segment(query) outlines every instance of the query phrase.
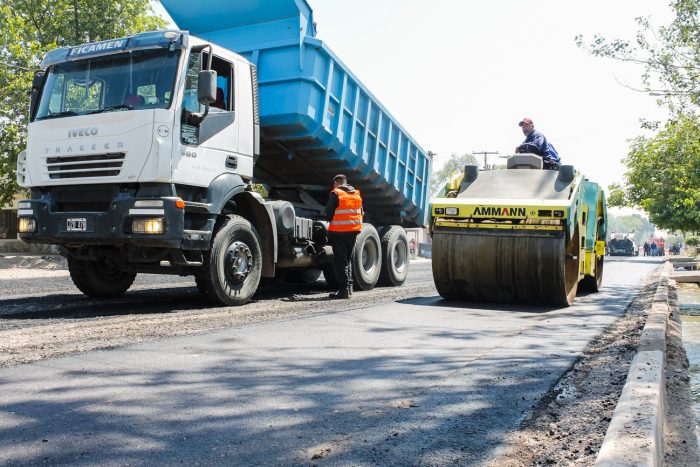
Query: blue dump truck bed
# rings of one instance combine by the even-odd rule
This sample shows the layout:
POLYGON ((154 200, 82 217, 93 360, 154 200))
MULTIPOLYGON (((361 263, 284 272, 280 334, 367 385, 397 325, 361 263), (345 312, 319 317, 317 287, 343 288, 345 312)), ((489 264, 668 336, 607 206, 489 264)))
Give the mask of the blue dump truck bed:
POLYGON ((324 43, 316 38, 312 11, 305 0, 207 0, 160 0, 179 28, 240 54, 257 66, 260 99, 261 153, 255 168, 256 181, 270 185, 302 185, 311 190, 317 186, 318 200, 324 203, 333 175, 345 172, 351 184, 360 189, 363 195, 365 210, 371 222, 396 223, 409 227, 426 225, 429 199, 431 158, 408 134, 395 119, 324 43))

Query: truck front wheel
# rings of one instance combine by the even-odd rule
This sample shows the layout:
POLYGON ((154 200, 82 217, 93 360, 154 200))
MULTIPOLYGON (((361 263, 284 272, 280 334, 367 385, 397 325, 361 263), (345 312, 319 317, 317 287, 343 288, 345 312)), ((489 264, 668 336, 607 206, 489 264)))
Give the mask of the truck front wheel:
POLYGON ((218 304, 233 306, 243 305, 249 301, 256 291, 260 282, 262 266, 262 255, 259 237, 256 231, 249 221, 242 217, 232 214, 216 234, 213 240, 211 250, 205 253, 203 265, 195 275, 195 280, 200 291, 211 301, 218 304))
POLYGON ((79 290, 86 295, 95 298, 114 298, 120 296, 129 289, 137 274, 122 271, 112 266, 103 260, 94 261, 78 259, 68 256, 68 267, 71 278, 74 283, 79 290))

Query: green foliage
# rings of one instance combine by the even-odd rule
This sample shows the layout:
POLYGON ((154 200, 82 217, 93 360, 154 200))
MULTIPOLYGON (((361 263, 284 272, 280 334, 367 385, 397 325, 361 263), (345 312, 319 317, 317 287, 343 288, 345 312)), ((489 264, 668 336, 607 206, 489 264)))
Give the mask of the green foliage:
POLYGON ((653 235, 656 229, 654 225, 650 223, 647 219, 638 214, 624 215, 608 215, 608 227, 607 231, 610 233, 616 232, 625 234, 633 232, 635 233, 635 241, 638 243, 642 243, 653 235))
POLYGON ((669 25, 659 27, 655 29, 648 18, 637 18, 638 33, 634 43, 624 39, 609 40, 601 36, 596 35, 591 43, 585 45, 583 36, 577 36, 576 41, 579 46, 588 50, 594 55, 644 65, 645 70, 641 78, 645 88, 644 92, 656 92, 662 95, 659 102, 664 104, 675 113, 682 113, 700 105, 700 75, 698 67, 700 63, 700 3, 696 0, 670 0, 669 5, 676 15, 669 25))
POLYGON ((459 155, 452 153, 450 158, 441 169, 433 172, 431 178, 431 186, 434 194, 442 187, 443 187, 450 177, 450 176, 456 172, 462 172, 465 165, 479 165, 477 160, 474 155, 468 154, 459 155))
POLYGON ((641 136, 635 140, 625 161, 628 169, 625 175, 626 183, 626 197, 630 203, 640 207, 649 213, 651 222, 664 229, 686 231, 700 231, 700 139, 700 120, 694 116, 682 116, 677 120, 669 121, 664 128, 656 137, 648 139, 641 136))
POLYGON ((264 184, 252 184, 252 187, 253 191, 259 193, 263 198, 267 198, 269 196, 269 192, 264 184))
POLYGON ((697 247, 700 246, 700 238, 698 237, 690 237, 685 240, 686 245, 697 247))
POLYGON ((625 175, 625 186, 614 185, 610 187, 609 206, 637 206, 647 211, 652 222, 665 230, 698 231, 700 227, 700 127, 697 116, 700 103, 700 2, 696 0, 670 0, 669 4, 675 14, 670 24, 655 29, 648 18, 636 18, 639 28, 635 42, 619 39, 610 40, 596 35, 591 43, 585 44, 581 35, 576 38, 577 44, 595 55, 643 65, 645 70, 641 77, 645 92, 656 92, 662 96, 658 103, 667 107, 674 117, 663 126, 653 122, 642 122, 642 128, 659 132, 654 138, 639 137, 633 143, 625 160, 628 170, 625 175))
POLYGON ((624 207, 629 206, 629 202, 626 198, 626 194, 623 187, 618 184, 612 184, 608 186, 608 190, 606 196, 607 205, 610 207, 624 207))
POLYGON ((160 29, 166 25, 164 20, 153 15, 148 0, 0 0, 0 206, 10 203, 20 189, 16 182, 15 174, 17 157, 26 144, 26 131, 30 99, 29 94, 34 70, 38 69, 43 55, 53 48, 120 37, 144 31, 160 29))

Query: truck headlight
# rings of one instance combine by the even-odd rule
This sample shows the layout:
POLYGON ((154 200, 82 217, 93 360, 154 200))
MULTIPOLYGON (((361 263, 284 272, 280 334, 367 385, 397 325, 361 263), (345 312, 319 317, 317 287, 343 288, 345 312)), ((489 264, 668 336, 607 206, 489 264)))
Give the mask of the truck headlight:
POLYGON ((448 215, 452 216, 460 214, 459 213, 459 208, 455 207, 448 207, 446 208, 445 209, 445 214, 448 215))
POLYGON ((132 233, 141 234, 153 234, 155 235, 164 233, 164 219, 159 217, 157 218, 133 218, 131 227, 132 233))
POLYGON ((35 218, 31 217, 20 217, 18 220, 18 231, 21 233, 31 233, 36 232, 36 228, 37 226, 35 218))

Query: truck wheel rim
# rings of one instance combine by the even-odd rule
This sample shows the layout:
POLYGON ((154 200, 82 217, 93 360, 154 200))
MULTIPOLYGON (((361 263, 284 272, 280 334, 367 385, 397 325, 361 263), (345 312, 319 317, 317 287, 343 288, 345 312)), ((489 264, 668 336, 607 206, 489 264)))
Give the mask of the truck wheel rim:
POLYGON ((225 272, 228 280, 232 283, 239 284, 244 282, 250 273, 253 265, 253 256, 249 247, 243 242, 236 241, 230 244, 226 251, 225 262, 225 272))
POLYGON ((378 249, 376 244, 372 241, 368 241, 363 245, 362 252, 362 267, 366 274, 371 275, 372 271, 376 268, 377 264, 378 254, 378 249))
POLYGON ((393 248, 392 261, 394 270, 398 272, 402 272, 406 266, 407 262, 406 248, 404 244, 400 242, 396 242, 393 248))

